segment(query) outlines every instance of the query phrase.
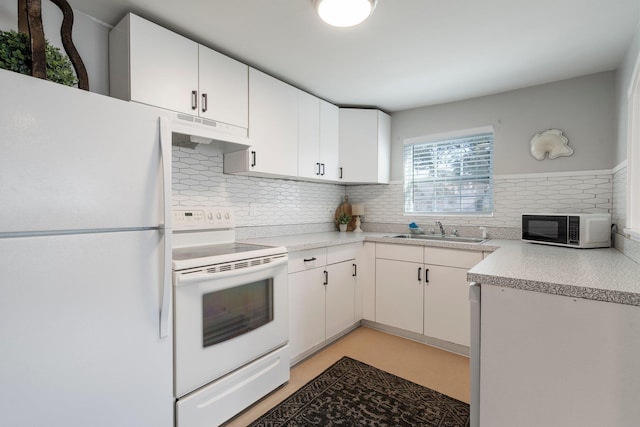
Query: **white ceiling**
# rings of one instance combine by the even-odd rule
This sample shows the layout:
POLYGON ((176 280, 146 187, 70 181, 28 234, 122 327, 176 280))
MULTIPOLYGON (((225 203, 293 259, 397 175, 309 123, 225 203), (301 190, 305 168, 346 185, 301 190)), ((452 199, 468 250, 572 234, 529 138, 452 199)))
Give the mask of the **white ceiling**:
POLYGON ((273 75, 338 105, 352 105, 377 107, 389 112, 464 99, 610 70, 617 68, 640 22, 640 0, 380 0, 372 16, 360 26, 349 28, 332 28, 318 18, 309 0, 68 0, 73 8, 114 26, 129 10, 273 75))

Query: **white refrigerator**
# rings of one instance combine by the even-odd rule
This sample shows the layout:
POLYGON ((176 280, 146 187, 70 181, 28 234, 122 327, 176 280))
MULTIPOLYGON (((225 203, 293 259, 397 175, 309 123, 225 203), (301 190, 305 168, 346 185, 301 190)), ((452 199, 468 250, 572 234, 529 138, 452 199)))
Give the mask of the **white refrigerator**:
POLYGON ((168 427, 173 425, 171 305, 170 240, 170 133, 167 139, 167 122, 157 110, 10 72, 0 69, 0 288, 0 423, 5 426, 105 426, 168 427))

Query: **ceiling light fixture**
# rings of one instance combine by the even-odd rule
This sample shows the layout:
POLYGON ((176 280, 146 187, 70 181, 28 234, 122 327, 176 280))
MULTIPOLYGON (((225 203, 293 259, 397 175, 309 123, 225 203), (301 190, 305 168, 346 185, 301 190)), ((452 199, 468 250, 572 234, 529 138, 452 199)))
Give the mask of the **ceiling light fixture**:
POLYGON ((321 19, 332 26, 341 27, 347 27, 359 24, 365 20, 371 15, 377 4, 377 0, 313 0, 314 5, 321 19))

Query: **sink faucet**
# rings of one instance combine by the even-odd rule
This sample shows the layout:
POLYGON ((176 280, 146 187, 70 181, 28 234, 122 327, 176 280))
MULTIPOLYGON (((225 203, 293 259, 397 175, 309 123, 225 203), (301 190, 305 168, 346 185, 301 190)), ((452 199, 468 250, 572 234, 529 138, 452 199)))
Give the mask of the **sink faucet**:
POLYGON ((443 226, 441 222, 439 221, 435 221, 436 225, 440 228, 440 231, 443 238, 445 235, 445 231, 443 226))

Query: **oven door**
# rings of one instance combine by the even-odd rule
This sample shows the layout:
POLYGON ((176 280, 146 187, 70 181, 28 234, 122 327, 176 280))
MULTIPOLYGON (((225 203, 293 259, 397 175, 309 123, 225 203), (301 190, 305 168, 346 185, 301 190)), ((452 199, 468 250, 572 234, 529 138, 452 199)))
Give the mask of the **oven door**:
POLYGON ((230 372, 287 343, 288 339, 288 317, 287 256, 269 263, 215 273, 197 272, 193 273, 183 272, 174 272, 175 364, 175 397, 180 397, 230 372))

